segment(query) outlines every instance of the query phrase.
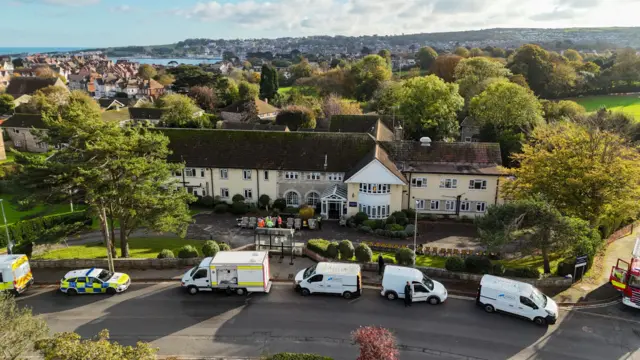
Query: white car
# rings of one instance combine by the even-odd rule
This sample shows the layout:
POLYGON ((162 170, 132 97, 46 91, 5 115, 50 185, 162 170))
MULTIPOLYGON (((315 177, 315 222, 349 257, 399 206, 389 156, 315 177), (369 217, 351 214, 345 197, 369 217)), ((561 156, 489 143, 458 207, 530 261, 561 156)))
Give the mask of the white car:
POLYGON ((404 290, 408 281, 411 285, 413 290, 412 302, 427 302, 433 305, 439 304, 445 301, 448 295, 445 287, 440 283, 429 278, 417 269, 392 265, 387 265, 384 269, 382 284, 381 296, 383 296, 390 300, 394 300, 398 298, 405 298, 404 290))
POLYGON ((131 283, 131 279, 127 274, 121 273, 113 273, 107 270, 98 268, 74 270, 67 273, 60 282, 60 291, 68 295, 87 294, 101 293, 114 294, 127 290, 131 283))

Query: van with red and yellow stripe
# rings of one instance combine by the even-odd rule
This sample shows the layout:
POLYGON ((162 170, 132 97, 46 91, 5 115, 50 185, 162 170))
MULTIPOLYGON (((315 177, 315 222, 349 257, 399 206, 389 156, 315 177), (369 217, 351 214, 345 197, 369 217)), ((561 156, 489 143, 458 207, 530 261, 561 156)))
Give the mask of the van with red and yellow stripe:
POLYGON ((16 294, 20 294, 27 290, 32 285, 34 281, 27 255, 14 254, 12 255, 0 255, 0 291, 8 291, 16 294))

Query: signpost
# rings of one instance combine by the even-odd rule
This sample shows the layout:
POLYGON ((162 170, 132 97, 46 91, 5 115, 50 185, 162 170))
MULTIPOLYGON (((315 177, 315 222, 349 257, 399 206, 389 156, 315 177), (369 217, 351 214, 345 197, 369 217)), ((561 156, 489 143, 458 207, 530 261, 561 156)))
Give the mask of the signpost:
POLYGON ((588 256, 586 255, 581 255, 583 256, 578 256, 576 257, 576 261, 574 269, 573 279, 574 283, 578 278, 578 271, 580 268, 580 276, 579 274, 580 280, 586 271, 586 267, 588 262, 588 256))

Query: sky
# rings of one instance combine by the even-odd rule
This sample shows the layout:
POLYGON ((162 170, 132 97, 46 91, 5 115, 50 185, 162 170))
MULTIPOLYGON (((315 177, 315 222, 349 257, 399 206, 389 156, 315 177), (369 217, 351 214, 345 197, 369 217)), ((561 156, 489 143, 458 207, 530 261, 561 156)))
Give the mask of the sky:
POLYGON ((314 35, 382 35, 483 29, 498 27, 529 27, 544 28, 610 26, 638 26, 637 15, 640 11, 640 0, 220 0, 216 1, 180 0, 0 0, 0 47, 97 47, 168 44, 189 38, 207 38, 216 39, 296 37, 314 35))

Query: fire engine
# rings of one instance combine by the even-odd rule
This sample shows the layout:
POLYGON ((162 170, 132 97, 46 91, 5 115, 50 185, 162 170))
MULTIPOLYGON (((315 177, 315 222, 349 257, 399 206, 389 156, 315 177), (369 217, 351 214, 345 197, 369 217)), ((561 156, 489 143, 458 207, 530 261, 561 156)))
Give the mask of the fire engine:
POLYGON ((636 241, 630 262, 620 259, 617 260, 617 264, 612 269, 610 276, 610 282, 616 289, 622 292, 623 296, 622 301, 625 305, 640 309, 640 236, 636 241))

